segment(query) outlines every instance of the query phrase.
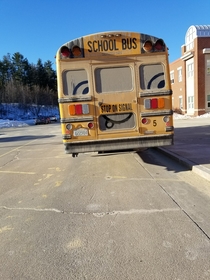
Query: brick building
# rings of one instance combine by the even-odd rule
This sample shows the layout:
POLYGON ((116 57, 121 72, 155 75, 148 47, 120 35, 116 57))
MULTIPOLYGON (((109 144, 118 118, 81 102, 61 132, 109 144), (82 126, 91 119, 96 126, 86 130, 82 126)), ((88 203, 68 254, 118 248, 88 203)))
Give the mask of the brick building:
POLYGON ((184 114, 195 116, 201 115, 205 113, 210 113, 210 25, 194 25, 189 27, 186 33, 185 38, 185 44, 181 48, 181 57, 175 61, 170 64, 170 74, 172 86, 173 94, 173 110, 180 110, 184 114))

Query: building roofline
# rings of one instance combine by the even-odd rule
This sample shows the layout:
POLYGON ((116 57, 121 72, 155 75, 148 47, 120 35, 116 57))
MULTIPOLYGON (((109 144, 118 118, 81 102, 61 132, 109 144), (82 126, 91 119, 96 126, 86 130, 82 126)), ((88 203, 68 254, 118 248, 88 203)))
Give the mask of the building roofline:
POLYGON ((193 57, 194 56, 194 52, 188 52, 184 54, 181 58, 182 60, 186 60, 193 57))

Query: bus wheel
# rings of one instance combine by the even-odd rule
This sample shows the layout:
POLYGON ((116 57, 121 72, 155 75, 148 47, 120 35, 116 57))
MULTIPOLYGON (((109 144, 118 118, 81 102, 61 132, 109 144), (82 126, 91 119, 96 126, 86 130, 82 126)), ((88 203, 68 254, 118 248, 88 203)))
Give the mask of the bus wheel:
POLYGON ((72 157, 78 157, 78 153, 74 153, 73 152, 72 157))

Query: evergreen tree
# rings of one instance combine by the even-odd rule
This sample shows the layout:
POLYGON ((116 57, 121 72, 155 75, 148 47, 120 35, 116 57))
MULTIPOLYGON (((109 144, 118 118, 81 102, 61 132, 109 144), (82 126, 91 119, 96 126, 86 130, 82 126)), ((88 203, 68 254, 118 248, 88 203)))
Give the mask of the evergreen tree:
POLYGON ((3 60, 1 61, 0 62, 0 101, 1 103, 6 102, 5 89, 6 84, 12 79, 12 67, 10 54, 5 55, 7 56, 3 56, 3 60))
POLYGON ((0 59, 0 103, 5 102, 16 102, 21 103, 25 105, 34 103, 38 105, 53 105, 57 104, 57 94, 56 73, 52 67, 52 62, 48 60, 48 61, 43 64, 39 58, 36 65, 30 64, 24 56, 17 51, 12 57, 8 54, 4 56, 2 62, 0 59))
POLYGON ((23 55, 18 52, 16 52, 12 57, 12 73, 13 79, 16 83, 16 81, 25 85, 27 82, 27 71, 29 66, 28 61, 23 55))

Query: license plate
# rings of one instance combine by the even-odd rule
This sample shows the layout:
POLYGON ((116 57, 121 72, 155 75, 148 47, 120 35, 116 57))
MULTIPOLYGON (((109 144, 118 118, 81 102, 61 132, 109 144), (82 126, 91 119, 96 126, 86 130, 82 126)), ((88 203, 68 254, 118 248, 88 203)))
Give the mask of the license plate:
POLYGON ((73 135, 77 137, 80 136, 88 136, 88 130, 83 128, 79 129, 73 131, 73 135))

